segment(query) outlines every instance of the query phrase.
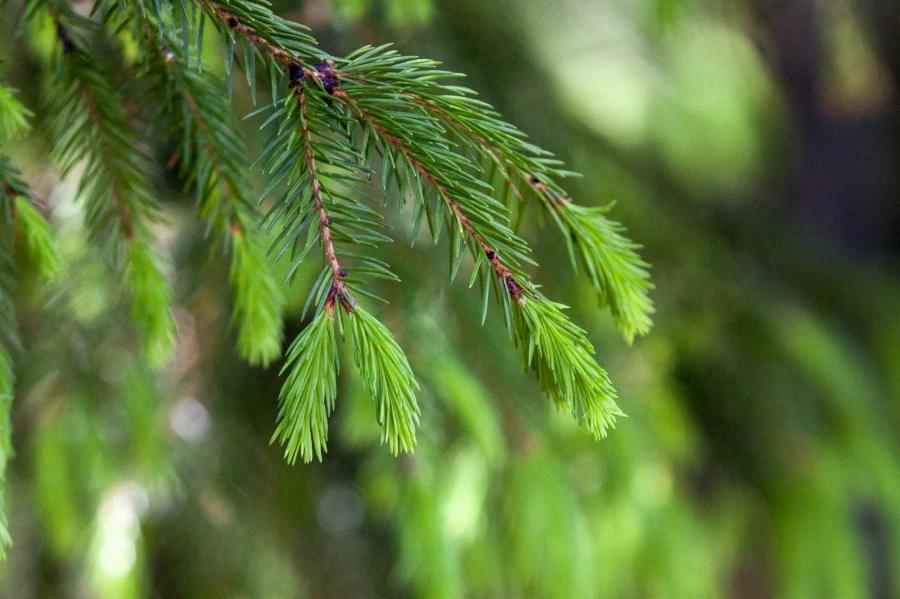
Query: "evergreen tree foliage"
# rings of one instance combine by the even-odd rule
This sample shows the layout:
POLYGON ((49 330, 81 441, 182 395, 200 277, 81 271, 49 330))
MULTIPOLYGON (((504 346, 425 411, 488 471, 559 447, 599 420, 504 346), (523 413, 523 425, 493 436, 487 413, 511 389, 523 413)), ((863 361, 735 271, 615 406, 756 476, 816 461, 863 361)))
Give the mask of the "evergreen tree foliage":
MULTIPOLYGON (((287 461, 322 459, 328 436, 328 419, 335 406, 339 365, 338 337, 349 337, 359 376, 373 403, 383 442, 393 454, 414 451, 421 412, 416 397, 418 385, 407 358, 393 334, 367 307, 385 299, 370 285, 374 280, 400 281, 389 265, 369 252, 392 241, 383 210, 411 204, 413 245, 424 221, 436 245, 444 234, 450 253, 451 282, 469 254, 471 287, 480 284, 483 323, 493 295, 512 341, 521 348, 525 367, 534 371, 544 392, 597 438, 604 436, 620 414, 615 392, 584 331, 568 319, 565 306, 548 299, 526 272, 536 266, 526 241, 515 232, 511 216, 529 197, 552 219, 568 247, 573 266, 583 268, 628 341, 648 331, 652 309, 646 265, 604 210, 577 207, 556 181, 571 175, 551 154, 529 143, 518 130, 431 60, 403 55, 386 47, 366 46, 342 58, 321 51, 305 27, 277 16, 266 1, 154 0, 99 0, 89 8, 61 0, 27 0, 16 27, 53 38, 45 59, 49 73, 40 107, 26 110, 10 87, 0 87, 0 130, 6 139, 25 131, 37 112, 60 176, 78 179, 76 201, 82 208, 89 237, 121 280, 146 362, 159 368, 172 360, 177 335, 169 270, 159 250, 159 230, 164 226, 158 190, 164 169, 176 169, 185 191, 195 196, 196 215, 205 229, 211 255, 218 249, 230 254, 231 317, 239 353, 253 364, 267 365, 281 354, 283 298, 268 265, 260 228, 272 239, 267 259, 287 262, 286 281, 291 282, 315 252, 322 255, 322 269, 310 288, 305 308, 314 318, 287 351, 274 440, 283 444, 287 461), (268 180, 260 199, 266 214, 256 212, 246 148, 230 103, 237 70, 244 73, 253 101, 263 101, 251 114, 271 136, 256 161, 268 180), (221 39, 224 79, 215 74, 219 56, 203 56, 211 34, 221 39), (164 168, 150 148, 162 138, 174 149, 164 168)), ((32 204, 27 186, 4 157, 1 170, 9 246, 14 228, 20 229, 27 252, 45 278, 58 284, 64 267, 51 228, 32 204)), ((2 463, 9 458, 9 400, 13 390, 11 354, 4 353, 4 446, 2 463)), ((5 309, 4 332, 15 350, 15 318, 5 309)))
POLYGON ((193 597, 534 597, 715 599, 892 597, 900 593, 900 376, 900 288, 896 271, 900 61, 891 42, 900 23, 890 3, 751 0, 729 6, 671 0, 588 2, 571 0, 272 0, 271 8, 257 2, 10 0, 0 3, 0 338, 0 420, 6 553, 0 567, 2 599, 193 597), (118 208, 90 213, 83 178, 94 195, 116 200, 107 179, 135 190, 131 239, 118 208), (60 178, 70 147, 54 144, 75 130, 90 133, 73 168, 60 178), (110 100, 123 108, 93 117, 85 96, 58 95, 80 82, 98 107, 110 100), (54 122, 52 106, 66 106, 72 121, 54 122), (637 253, 653 266, 653 291, 637 253), (652 315, 653 335, 639 337, 652 315), (534 146, 552 149, 565 165, 534 146))

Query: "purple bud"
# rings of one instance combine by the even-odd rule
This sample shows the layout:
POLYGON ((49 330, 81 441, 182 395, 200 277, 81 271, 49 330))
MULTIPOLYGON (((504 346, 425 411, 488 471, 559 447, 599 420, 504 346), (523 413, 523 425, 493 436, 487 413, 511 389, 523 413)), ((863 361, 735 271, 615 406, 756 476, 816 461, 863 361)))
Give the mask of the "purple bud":
POLYGON ((292 63, 289 68, 289 78, 290 80, 289 87, 299 87, 305 78, 305 73, 303 69, 300 65, 296 63, 292 63))
POLYGON ((322 84, 325 90, 328 94, 333 95, 335 90, 339 84, 338 80, 336 78, 328 77, 324 77, 322 80, 322 84))

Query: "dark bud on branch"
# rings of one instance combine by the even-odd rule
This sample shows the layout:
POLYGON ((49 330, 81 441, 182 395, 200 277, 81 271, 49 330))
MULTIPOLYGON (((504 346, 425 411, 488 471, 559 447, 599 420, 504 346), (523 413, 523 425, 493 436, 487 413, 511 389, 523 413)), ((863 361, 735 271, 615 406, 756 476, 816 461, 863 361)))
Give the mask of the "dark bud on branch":
POLYGON ((333 95, 335 91, 339 85, 338 79, 329 77, 322 78, 322 83, 325 90, 328 94, 333 95))
POLYGON ((315 70, 319 73, 321 82, 325 91, 332 96, 340 84, 338 72, 334 67, 334 63, 330 60, 327 60, 315 66, 315 70))
POLYGON ((232 16, 228 18, 227 22, 229 26, 233 29, 237 27, 239 25, 239 21, 236 17, 232 16))
POLYGON ((304 70, 302 66, 296 63, 292 63, 289 68, 289 81, 290 79, 289 88, 299 87, 305 79, 305 74, 304 70))

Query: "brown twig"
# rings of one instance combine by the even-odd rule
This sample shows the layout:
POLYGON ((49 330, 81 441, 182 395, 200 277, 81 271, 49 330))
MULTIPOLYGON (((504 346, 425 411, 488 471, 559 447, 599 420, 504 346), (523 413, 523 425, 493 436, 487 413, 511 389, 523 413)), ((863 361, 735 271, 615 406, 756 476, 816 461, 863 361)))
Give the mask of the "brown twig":
POLYGON ((335 301, 339 301, 346 312, 352 312, 359 303, 347 289, 343 277, 347 275, 347 271, 342 269, 337 258, 330 227, 332 222, 327 213, 322 200, 321 184, 317 175, 317 168, 311 142, 311 131, 308 125, 308 115, 305 95, 301 87, 297 91, 299 109, 301 114, 301 134, 304 147, 305 161, 310 182, 315 209, 318 213, 319 231, 327 263, 332 272, 332 284, 325 305, 330 315, 333 315, 335 301))
POLYGON ((252 43, 263 49, 274 57, 278 61, 287 66, 300 62, 287 51, 272 43, 257 34, 253 28, 242 22, 240 18, 224 9, 216 2, 210 2, 206 0, 201 1, 208 6, 235 32, 240 34, 246 38, 252 43))

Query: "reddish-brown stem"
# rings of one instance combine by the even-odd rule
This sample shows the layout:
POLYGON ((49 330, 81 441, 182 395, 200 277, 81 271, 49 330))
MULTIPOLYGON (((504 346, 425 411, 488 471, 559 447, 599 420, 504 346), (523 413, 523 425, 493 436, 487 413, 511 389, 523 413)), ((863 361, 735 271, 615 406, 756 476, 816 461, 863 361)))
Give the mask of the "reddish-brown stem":
POLYGON ((335 301, 339 301, 346 312, 352 312, 358 304, 357 300, 346 290, 346 283, 342 280, 346 273, 341 267, 337 258, 330 227, 331 221, 323 204, 321 183, 317 175, 317 167, 312 148, 311 131, 308 124, 308 115, 305 95, 302 89, 297 89, 297 94, 301 120, 301 133, 304 150, 307 171, 309 178, 314 206, 318 214, 319 231, 327 263, 332 273, 332 285, 325 304, 329 314, 333 314, 335 301))
POLYGON ((242 22, 240 18, 224 9, 216 2, 211 2, 203 0, 203 3, 210 7, 234 32, 238 33, 247 38, 250 42, 266 51, 285 66, 289 66, 298 62, 290 53, 265 39, 257 34, 253 28, 242 22))
MULTIPOLYGON (((426 101, 416 94, 410 94, 413 100, 418 104, 431 112, 443 120, 451 123, 458 129, 465 134, 476 140, 503 172, 503 176, 510 188, 517 197, 521 203, 525 199, 513 181, 505 164, 501 160, 498 155, 502 151, 488 143, 488 141, 481 136, 466 128, 464 124, 458 121, 435 106, 432 102, 426 101)), ((511 164, 507 158, 506 162, 511 164)))
POLYGON ((446 185, 417 158, 412 151, 401 139, 394 135, 385 127, 365 108, 360 106, 342 90, 337 90, 334 95, 346 102, 359 119, 370 124, 375 131, 390 145, 393 150, 403 155, 419 174, 438 194, 447 204, 458 221, 462 229, 471 236, 479 244, 498 277, 504 282, 513 299, 520 303, 524 303, 524 291, 509 268, 504 265, 498 253, 472 225, 469 218, 456 199, 452 197, 446 185))

